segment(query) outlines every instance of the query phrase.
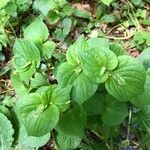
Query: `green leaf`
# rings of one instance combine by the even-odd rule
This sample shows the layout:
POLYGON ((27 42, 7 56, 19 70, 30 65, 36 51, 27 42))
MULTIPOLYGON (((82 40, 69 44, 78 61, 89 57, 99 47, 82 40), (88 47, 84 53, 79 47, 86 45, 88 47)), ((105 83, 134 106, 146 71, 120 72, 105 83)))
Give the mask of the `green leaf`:
POLYGON ((105 38, 91 38, 88 40, 87 41, 89 49, 94 48, 100 48, 104 50, 109 50, 109 40, 105 38))
POLYGON ((146 43, 148 47, 149 45, 150 47, 150 32, 135 32, 134 37, 134 41, 138 43, 138 44, 142 44, 146 43))
POLYGON ((76 40, 78 41, 76 41, 68 48, 66 56, 67 60, 68 63, 72 65, 79 65, 80 64, 79 53, 79 52, 84 51, 88 49, 88 45, 83 35, 82 35, 76 40))
POLYGON ((139 18, 146 19, 147 13, 147 11, 146 10, 138 9, 135 15, 138 19, 139 18))
POLYGON ((146 80, 144 86, 144 92, 137 96, 136 96, 132 99, 131 100, 131 101, 136 107, 143 108, 148 105, 150 105, 150 91, 149 93, 150 89, 150 74, 148 70, 146 73, 146 80))
POLYGON ((71 87, 61 88, 58 86, 54 85, 52 86, 41 87, 37 92, 38 93, 32 93, 23 97, 19 99, 16 105, 16 109, 18 114, 21 121, 25 126, 27 130, 28 135, 35 136, 42 136, 46 134, 51 131, 55 127, 58 122, 59 118, 59 114, 67 109, 69 105, 70 100, 69 95, 71 87))
POLYGON ((142 108, 146 106, 146 105, 150 105, 150 92, 148 91, 146 91, 141 94, 137 96, 132 99, 131 100, 132 103, 137 107, 142 108))
POLYGON ((6 47, 8 42, 9 42, 9 40, 6 33, 5 32, 4 28, 2 27, 0 27, 0 43, 4 46, 6 47))
POLYGON ((150 70, 149 68, 146 72, 146 80, 144 86, 145 91, 150 91, 150 70))
POLYGON ((98 131, 100 126, 102 122, 101 117, 101 115, 95 115, 91 116, 87 116, 87 121, 86 128, 96 131, 98 131))
POLYGON ((58 125, 58 129, 65 135, 68 136, 81 138, 83 136, 84 132, 84 128, 86 124, 86 115, 82 107, 77 104, 78 103, 73 103, 72 107, 69 108, 68 111, 64 112, 60 118, 58 125))
MULTIPOLYGON (((48 133, 53 129, 54 129, 57 124, 59 120, 59 113, 60 115, 59 109, 56 105, 48 103, 44 104, 44 103, 43 101, 42 103, 42 99, 39 94, 30 94, 28 95, 23 97, 18 100, 16 107, 17 113, 19 116, 21 122, 23 123, 27 130, 28 135, 31 136, 42 136, 48 133)), ((43 100, 44 101, 46 101, 47 100, 43 100)))
POLYGON ((58 7, 58 4, 53 0, 35 0, 33 4, 33 7, 37 10, 38 10, 46 16, 50 10, 54 10, 53 9, 58 7))
POLYGON ((143 130, 147 132, 148 132, 149 136, 150 134, 150 105, 148 105, 144 107, 141 112, 138 113, 138 123, 143 130))
POLYGON ((101 23, 106 23, 106 24, 110 23, 114 23, 116 21, 116 17, 114 15, 110 14, 107 15, 107 14, 103 16, 102 17, 100 20, 101 23))
POLYGON ((113 0, 101 0, 103 4, 104 4, 108 6, 111 4, 113 0))
POLYGON ((31 77, 35 71, 35 68, 39 66, 40 62, 40 54, 39 50, 35 45, 33 42, 23 39, 17 39, 15 42, 13 49, 14 57, 14 65, 16 69, 20 74, 21 79, 26 80, 24 81, 28 81, 31 77))
POLYGON ((1 66, 0 72, 0 76, 5 75, 10 69, 10 67, 6 66, 2 67, 1 66))
POLYGON ((103 95, 99 93, 95 93, 92 97, 90 97, 87 101, 83 103, 83 107, 86 112, 87 115, 90 116, 95 115, 102 114, 104 110, 105 99, 103 95))
POLYGON ((110 71, 116 68, 118 64, 118 60, 116 55, 111 51, 110 50, 106 50, 99 48, 94 48, 87 51, 83 52, 80 53, 80 55, 82 60, 83 70, 88 77, 94 82, 98 83, 102 83, 106 81, 108 79, 109 75, 109 71, 110 71))
POLYGON ((47 26, 44 24, 42 18, 38 17, 24 30, 24 38, 32 41, 36 43, 38 42, 42 43, 46 41, 48 39, 49 33, 47 26))
POLYGON ((74 16, 81 18, 90 19, 91 15, 91 13, 89 11, 85 10, 76 9, 73 13, 74 16))
POLYGON ((119 60, 119 64, 116 69, 109 73, 109 77, 105 84, 107 90, 109 94, 113 95, 117 100, 122 101, 127 101, 134 97, 135 96, 143 92, 145 79, 146 74, 144 68, 136 59, 129 56, 119 56, 118 59, 119 60))
POLYGON ((71 93, 71 98, 76 101, 80 104, 81 104, 85 101, 95 93, 98 86, 98 84, 94 83, 92 83, 90 79, 86 76, 80 67, 74 65, 70 65, 66 62, 62 64, 61 64, 58 69, 57 76, 58 83, 59 83, 61 87, 66 87, 68 85, 73 85, 73 87, 71 93))
POLYGON ((1 0, 0 3, 0 9, 4 8, 10 0, 1 0))
POLYGON ((140 5, 142 2, 142 0, 131 0, 132 3, 136 6, 140 5))
POLYGON ((149 68, 150 68, 150 48, 145 48, 147 49, 143 49, 145 50, 140 54, 138 58, 141 63, 142 63, 146 70, 149 68))
POLYGON ((57 76, 58 83, 63 87, 64 87, 67 85, 73 85, 73 88, 71 94, 71 98, 81 104, 94 94, 98 86, 96 83, 92 83, 82 70, 81 64, 79 56, 79 52, 87 50, 88 46, 84 36, 80 36, 76 42, 68 48, 66 56, 67 58, 67 62, 60 65, 58 69, 57 76))
POLYGON ((63 5, 62 11, 64 16, 71 16, 74 10, 71 4, 72 3, 65 3, 67 4, 63 5))
POLYGON ((12 144, 13 140, 13 138, 14 130, 13 130, 11 122, 10 122, 4 114, 0 113, 0 149, 3 150, 7 150, 11 149, 12 144))
POLYGON ((46 76, 40 73, 35 73, 34 77, 31 81, 31 87, 35 87, 35 88, 43 86, 48 86, 49 84, 47 80, 46 76))
POLYGON ((16 3, 12 0, 10 0, 7 4, 4 9, 6 12, 8 16, 7 17, 13 16, 14 14, 14 12, 15 14, 17 10, 17 6, 16 3))
POLYGON ((105 124, 111 126, 118 125, 122 123, 124 121, 128 114, 128 111, 126 103, 120 102, 118 101, 110 95, 107 95, 106 98, 106 103, 104 111, 102 115, 102 120, 104 123, 105 124))
POLYGON ((77 148, 78 144, 79 145, 81 141, 81 139, 74 137, 70 137, 65 135, 61 133, 58 133, 58 136, 56 137, 57 145, 59 149, 60 150, 71 150, 77 148))
MULTIPOLYGON (((5 56, 0 52, 0 61, 5 61, 5 56)), ((1 74, 3 74, 4 71, 3 70, 1 74)), ((1 45, 0 46, 1 47, 1 45)), ((0 51, 1 51, 1 50, 0 51)))
POLYGON ((64 35, 68 35, 71 29, 72 25, 72 19, 70 18, 64 18, 61 23, 61 25, 63 29, 63 33, 64 35))
POLYGON ((53 25, 54 24, 55 24, 59 21, 60 17, 55 11, 50 11, 47 16, 47 19, 49 23, 53 25))
POLYGON ((54 0, 35 0, 34 3, 33 7, 37 10, 38 10, 44 14, 46 16, 50 10, 58 9, 60 5, 61 8, 62 7, 64 7, 62 6, 66 4, 66 0, 57 0, 57 2, 54 0))
POLYGON ((48 41, 44 43, 43 46, 42 53, 42 57, 48 57, 46 58, 50 59, 54 50, 56 46, 56 44, 52 41, 48 41))
POLYGON ((104 138, 107 139, 114 137, 115 138, 119 136, 120 134, 120 126, 119 125, 117 126, 111 126, 106 124, 102 124, 100 128, 101 128, 101 131, 104 138))
POLYGON ((15 2, 18 8, 18 11, 25 11, 29 8, 32 3, 32 0, 23 0, 19 1, 21 0, 16 0, 15 2))
POLYGON ((55 38, 60 41, 64 41, 68 34, 70 33, 72 25, 72 19, 67 17, 68 18, 64 18, 61 23, 61 27, 56 29, 54 33, 55 38))
POLYGON ((14 61, 16 69, 21 69, 27 67, 27 65, 31 64, 29 62, 35 61, 37 66, 39 65, 40 61, 40 54, 38 49, 33 42, 29 41, 30 40, 21 39, 17 39, 15 42, 13 49, 14 57, 14 61))
POLYGON ((11 76, 11 80, 13 85, 13 89, 14 88, 17 95, 18 96, 20 96, 28 94, 28 90, 24 83, 23 82, 22 80, 21 82, 19 75, 15 74, 12 74, 11 76))
POLYGON ((96 18, 97 20, 101 18, 100 17, 105 13, 106 8, 107 7, 101 4, 99 4, 98 6, 97 4, 96 11, 96 18))
POLYGON ((71 86, 66 86, 63 88, 60 87, 56 85, 52 85, 54 86, 48 86, 44 88, 47 88, 43 94, 42 97, 42 99, 46 101, 47 102, 51 101, 50 102, 50 103, 56 105, 59 109, 62 112, 66 111, 67 107, 68 108, 70 101, 70 96, 71 86))
POLYGON ((45 144, 49 141, 50 137, 50 133, 49 133, 45 135, 40 137, 28 136, 26 129, 24 126, 25 125, 21 125, 19 140, 18 143, 19 141, 19 149, 24 150, 32 150, 36 148, 37 149, 45 144))
POLYGON ((17 70, 16 72, 18 73, 21 80, 22 81, 24 81, 28 84, 29 81, 34 73, 35 73, 36 69, 36 63, 34 60, 33 62, 29 62, 29 65, 27 62, 27 66, 22 68, 20 69, 22 70, 17 70))
POLYGON ((111 43, 109 46, 111 51, 112 51, 117 55, 115 56, 127 55, 126 51, 119 45, 116 43, 111 43))

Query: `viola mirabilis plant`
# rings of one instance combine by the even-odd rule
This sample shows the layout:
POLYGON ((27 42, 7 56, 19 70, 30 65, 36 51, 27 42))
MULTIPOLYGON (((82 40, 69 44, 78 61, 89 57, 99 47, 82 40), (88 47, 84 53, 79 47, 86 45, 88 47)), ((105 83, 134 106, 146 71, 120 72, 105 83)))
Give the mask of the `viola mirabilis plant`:
POLYGON ((78 147, 82 148, 82 142, 87 139, 87 131, 93 131, 103 135, 107 139, 108 139, 117 135, 109 131, 115 132, 116 128, 119 129, 120 124, 123 123, 128 115, 128 108, 129 104, 138 107, 142 106, 140 110, 140 115, 135 116, 139 121, 139 127, 144 131, 150 130, 149 121, 146 117, 150 114, 150 103, 147 99, 147 103, 140 100, 149 93, 148 85, 150 82, 150 76, 148 72, 144 67, 140 59, 132 57, 120 51, 115 51, 112 47, 112 43, 106 39, 94 38, 86 40, 82 34, 68 49, 66 55, 66 62, 63 62, 55 68, 55 77, 59 84, 53 84, 48 83, 46 76, 42 71, 41 62, 46 58, 51 58, 52 53, 55 48, 55 43, 48 40, 48 30, 41 18, 38 18, 24 30, 24 38, 16 40, 13 50, 14 54, 14 65, 15 69, 12 75, 12 79, 17 99, 15 107, 15 111, 19 119, 20 129, 20 134, 25 134, 27 139, 32 141, 31 147, 37 143, 37 147, 43 145, 52 137, 59 149, 66 150, 74 149, 78 147), (44 32, 36 32, 32 35, 30 35, 31 31, 40 29, 38 28, 42 28, 44 32), (37 142, 41 140, 41 145, 37 142), (98 132, 100 128, 101 133, 98 132), (145 118, 144 120, 140 118, 145 118))

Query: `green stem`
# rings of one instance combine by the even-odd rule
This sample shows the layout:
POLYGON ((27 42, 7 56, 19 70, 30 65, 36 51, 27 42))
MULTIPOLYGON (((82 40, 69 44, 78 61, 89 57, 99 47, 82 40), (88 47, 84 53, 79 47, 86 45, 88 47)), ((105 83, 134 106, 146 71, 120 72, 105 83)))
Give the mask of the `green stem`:
POLYGON ((15 31, 13 27, 9 21, 8 20, 8 24, 9 24, 12 31, 16 39, 17 39, 17 36, 15 31))
POLYGON ((127 140, 131 140, 129 139, 130 135, 131 125, 132 114, 132 110, 130 108, 129 113, 128 125, 127 134, 127 140))

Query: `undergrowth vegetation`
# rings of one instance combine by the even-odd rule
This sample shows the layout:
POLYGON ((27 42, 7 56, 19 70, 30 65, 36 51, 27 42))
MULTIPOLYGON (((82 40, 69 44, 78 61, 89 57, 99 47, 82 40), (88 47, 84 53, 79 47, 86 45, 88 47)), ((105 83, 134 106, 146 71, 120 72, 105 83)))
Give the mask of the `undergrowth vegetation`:
POLYGON ((32 150, 36 149, 47 150, 102 150, 134 150, 138 149, 143 150, 150 150, 150 56, 150 0, 104 0, 86 1, 80 0, 76 1, 56 0, 0 0, 0 104, 0 150, 32 150))

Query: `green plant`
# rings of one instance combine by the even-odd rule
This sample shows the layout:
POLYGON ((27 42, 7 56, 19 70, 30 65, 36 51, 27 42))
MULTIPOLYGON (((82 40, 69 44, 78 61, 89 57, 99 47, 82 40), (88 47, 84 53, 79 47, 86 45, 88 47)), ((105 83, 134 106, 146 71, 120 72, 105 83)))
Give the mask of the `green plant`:
MULTIPOLYGON (((97 114, 102 122, 101 125, 105 125, 111 128, 119 125, 124 122, 125 119, 128 115, 127 103, 130 101, 134 103, 133 99, 144 91, 144 88, 146 73, 145 69, 139 61, 132 57, 110 49, 112 46, 106 39, 92 38, 94 39, 85 40, 84 36, 80 36, 78 40, 68 48, 66 56, 67 61, 56 67, 55 76, 58 82, 58 85, 49 85, 45 80, 41 80, 44 76, 39 72, 40 68, 40 61, 47 56, 48 52, 45 54, 43 47, 44 43, 51 41, 46 41, 48 36, 47 28, 40 18, 38 18, 24 30, 24 39, 17 39, 13 47, 15 74, 11 77, 18 96, 15 108, 20 124, 24 125, 29 136, 33 136, 38 139, 47 134, 52 133, 56 139, 56 142, 61 149, 64 149, 63 144, 66 144, 67 149, 71 149, 78 145, 72 143, 82 140, 81 139, 86 135, 84 131, 89 125, 87 121, 89 117, 94 118, 97 114), (42 75, 38 78, 43 82, 40 87, 32 87, 32 78, 37 78, 32 76, 38 72, 42 75), (60 144, 60 138, 64 138, 67 136, 68 139, 60 144), (42 32, 37 32, 31 33, 39 28, 43 28, 42 32), (103 90, 98 90, 100 86, 104 86, 103 90)), ((39 80, 35 80, 38 85, 39 80)), ((50 48, 49 52, 51 52, 50 48)))
MULTIPOLYGON (((137 28, 136 21, 140 24, 139 18, 146 18, 145 10, 140 9, 136 11, 129 10, 129 7, 112 0, 101 0, 102 3, 96 3, 97 9, 96 16, 87 10, 72 7, 70 3, 65 0, 26 0, 22 1, 6 0, 0 6, 0 58, 5 64, 4 50, 9 51, 12 49, 12 54, 10 51, 10 57, 13 55, 12 59, 8 57, 7 60, 11 59, 11 65, 0 72, 0 76, 6 75, 6 72, 11 71, 11 75, 10 79, 12 83, 14 91, 12 90, 11 83, 7 85, 4 80, 0 80, 5 83, 0 84, 0 90, 6 89, 5 84, 10 90, 0 94, 0 149, 5 150, 14 150, 12 149, 27 150, 40 149, 41 146, 54 144, 55 149, 66 150, 81 149, 86 150, 97 149, 114 149, 131 148, 134 142, 133 133, 139 141, 135 148, 149 148, 150 126, 150 61, 149 59, 150 49, 146 47, 149 46, 149 32, 135 32, 133 40, 136 47, 144 51, 136 58, 131 57, 118 43, 124 43, 125 41, 112 42, 104 38, 100 38, 100 33, 97 34, 98 38, 89 38, 89 32, 94 29, 101 30, 96 24, 100 22, 106 24, 111 24, 116 23, 116 19, 120 17, 111 14, 106 14, 105 9, 109 8, 109 13, 113 9, 121 7, 127 7, 127 13, 132 23, 130 24, 137 28), (89 26, 83 29, 83 23, 89 26), (77 34, 73 31, 81 29, 77 34), (78 36, 81 32, 86 34, 84 35, 78 36), (134 17, 128 14, 132 12, 134 17)), ((131 1, 137 7, 141 7, 140 1, 131 1)), ((104 37, 108 33, 103 33, 104 37)), ((3 78, 7 80, 7 75, 3 78)))

